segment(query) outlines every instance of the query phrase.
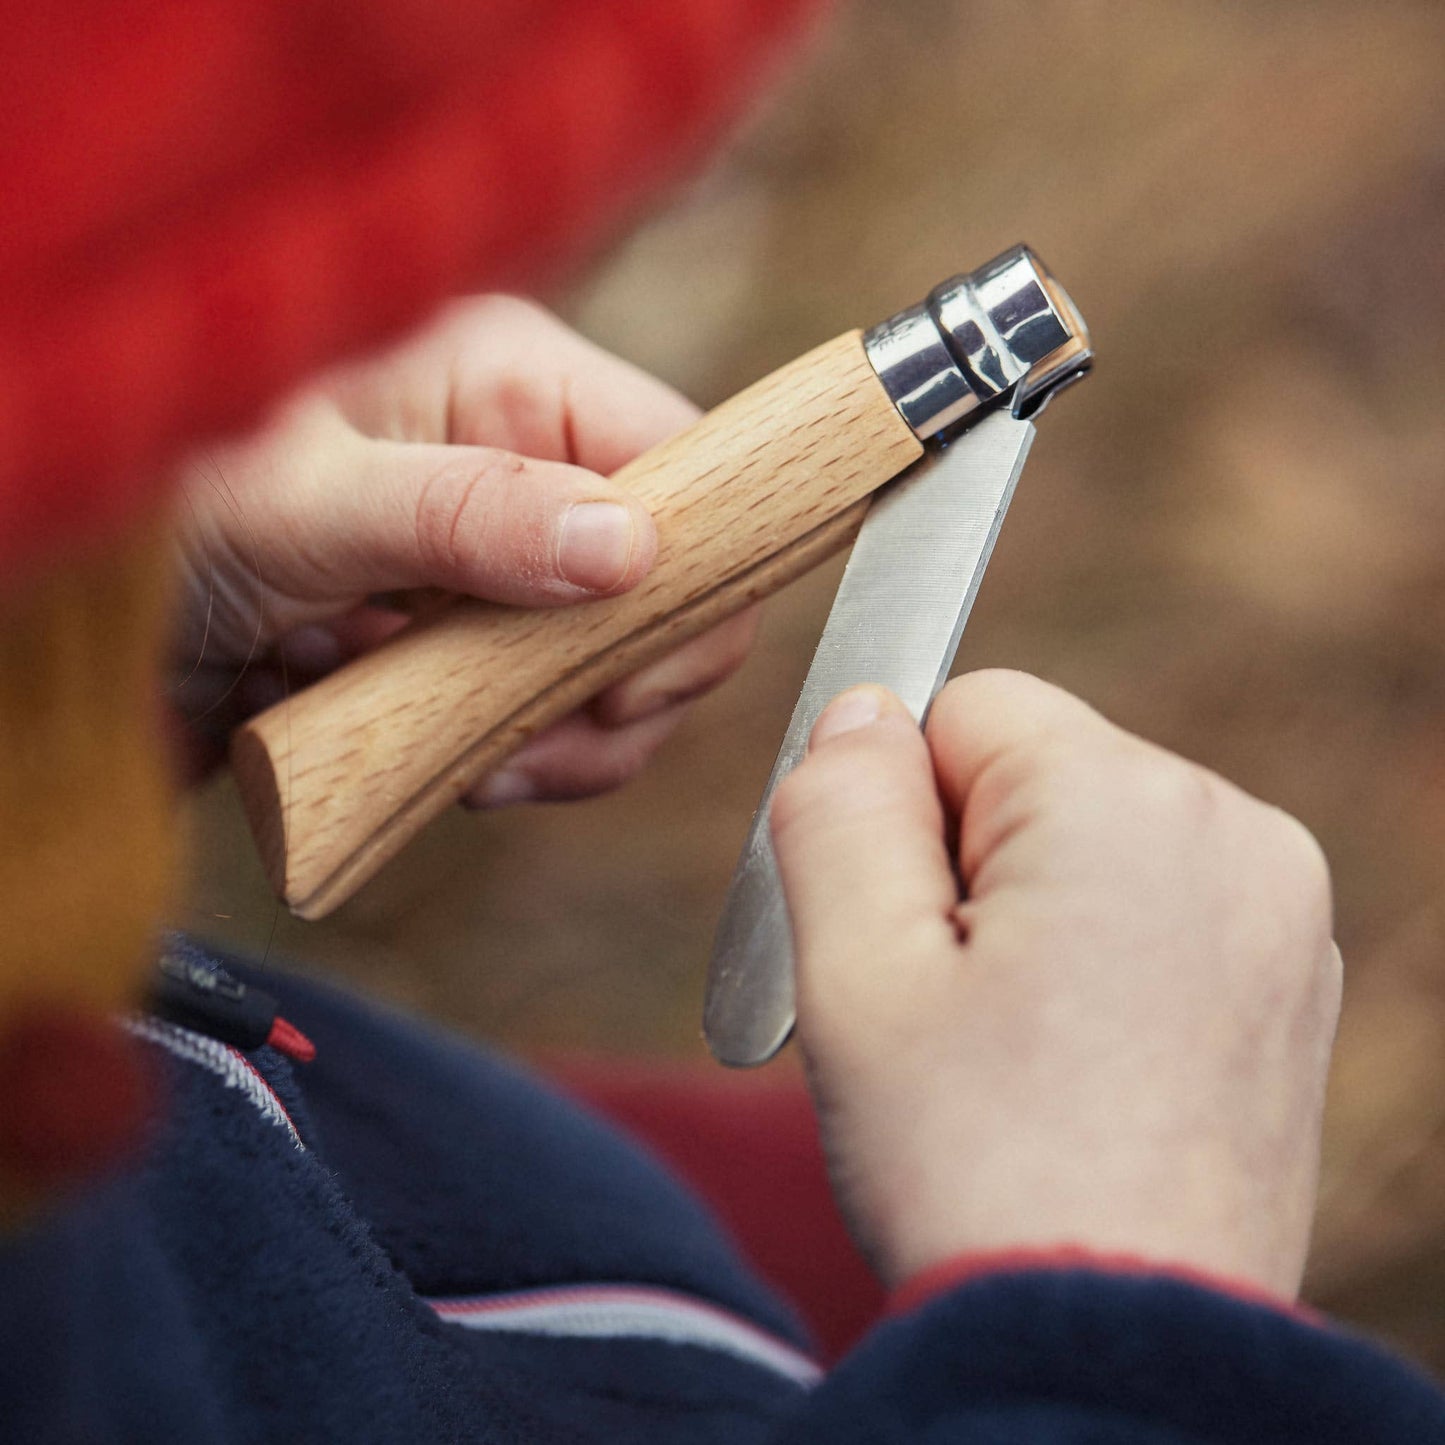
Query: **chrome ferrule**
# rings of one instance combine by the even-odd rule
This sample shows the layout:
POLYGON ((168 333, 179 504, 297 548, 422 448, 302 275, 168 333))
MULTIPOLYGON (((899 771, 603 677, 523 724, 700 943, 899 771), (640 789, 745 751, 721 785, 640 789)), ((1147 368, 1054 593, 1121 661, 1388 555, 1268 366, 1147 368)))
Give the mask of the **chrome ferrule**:
POLYGON ((1092 362, 1087 329, 1068 297, 1027 247, 1016 246, 976 271, 945 280, 924 302, 894 316, 865 332, 864 344, 869 360, 888 394, 917 436, 926 441, 957 430, 977 410, 1007 400, 1016 416, 1034 416, 1055 393, 1084 374, 1092 362))

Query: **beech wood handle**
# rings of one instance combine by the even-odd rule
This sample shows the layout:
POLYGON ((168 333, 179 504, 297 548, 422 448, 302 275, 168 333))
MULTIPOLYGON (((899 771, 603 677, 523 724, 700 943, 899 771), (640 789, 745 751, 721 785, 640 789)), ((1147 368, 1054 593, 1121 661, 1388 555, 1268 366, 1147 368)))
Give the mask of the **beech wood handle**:
POLYGON ((423 826, 534 734, 615 680, 783 585, 853 540, 873 491, 921 456, 921 445, 878 381, 855 330, 810 352, 720 405, 688 429, 622 468, 612 479, 644 500, 655 519, 660 542, 656 564, 641 584, 625 596, 558 609, 526 610, 466 600, 433 619, 416 623, 394 639, 250 721, 232 742, 232 767, 270 882, 294 913, 314 920, 346 900, 423 826))

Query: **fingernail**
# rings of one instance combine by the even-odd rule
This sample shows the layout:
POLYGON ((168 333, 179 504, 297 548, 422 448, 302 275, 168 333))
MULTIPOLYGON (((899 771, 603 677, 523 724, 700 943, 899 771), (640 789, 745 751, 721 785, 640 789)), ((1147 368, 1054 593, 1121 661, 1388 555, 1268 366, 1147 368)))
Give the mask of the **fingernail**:
POLYGON ((624 726, 650 718, 669 707, 688 700, 687 695, 670 693, 664 690, 649 690, 626 697, 623 706, 609 707, 603 717, 605 724, 611 726, 624 726))
POLYGON ((667 709, 692 700, 707 689, 707 683, 691 677, 691 670, 682 665, 674 668, 662 663, 655 675, 649 675, 644 686, 624 693, 620 706, 609 707, 606 720, 612 726, 640 721, 667 709))
POLYGON ((878 720, 884 711, 888 696, 882 689, 874 686, 860 686, 843 693, 828 705, 818 719, 811 734, 810 745, 814 747, 835 737, 868 725, 878 720))
POLYGON ((475 806, 491 808, 508 806, 534 800, 537 794, 536 786, 528 776, 518 771, 505 769, 494 774, 468 796, 475 806))
POLYGON ((573 505, 564 517, 558 544, 558 567, 563 578, 574 586, 590 591, 608 592, 619 584, 627 571, 634 542, 634 529, 631 513, 625 505, 609 502, 587 502, 573 505))

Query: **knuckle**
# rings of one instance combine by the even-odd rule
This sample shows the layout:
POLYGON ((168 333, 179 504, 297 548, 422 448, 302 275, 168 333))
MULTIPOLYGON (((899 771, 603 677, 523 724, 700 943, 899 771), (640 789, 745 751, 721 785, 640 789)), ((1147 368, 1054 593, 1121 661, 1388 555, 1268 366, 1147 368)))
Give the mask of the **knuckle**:
POLYGON ((604 795, 621 787, 632 778, 642 765, 640 759, 635 765, 619 758, 614 758, 566 779, 555 791, 564 798, 579 800, 604 795))
POLYGON ((775 837, 790 834, 809 819, 836 794, 844 779, 836 756, 810 755, 784 777, 774 792, 770 808, 770 823, 775 837))
POLYGON ((1277 808, 1267 808, 1272 828, 1276 875, 1296 900, 1306 927, 1320 936, 1321 945, 1327 945, 1332 931, 1333 895, 1331 872, 1324 850, 1313 833, 1299 820, 1277 808))
POLYGON ((1120 768, 1120 749, 1102 746, 1099 738, 1052 731, 1043 732, 1000 750, 980 776, 974 790, 1000 807, 1010 799, 1060 800, 1071 797, 1101 808, 1112 806, 1112 800, 1130 794, 1131 786, 1127 773, 1120 768))
POLYGON ((441 465, 428 476, 417 496, 414 518, 417 551, 424 566, 444 576, 451 576, 463 563, 466 540, 475 535, 483 474, 475 467, 449 462, 441 465))
POLYGON ((1013 771, 1016 781, 1021 784, 1031 780, 1054 786, 1077 779, 1105 780, 1113 770, 1108 757, 1099 747, 1096 741, 1061 733, 1042 733, 1009 753, 1005 760, 1005 766, 1013 771))
POLYGON ((1130 806, 1140 819, 1162 828, 1186 829, 1196 835, 1217 827, 1220 821, 1247 799, 1217 774, 1200 765, 1132 735, 1120 732, 1115 738, 1113 749, 1119 778, 1116 784, 1125 792, 1130 806))
POLYGON ((710 679, 719 681, 734 674, 745 662, 751 650, 756 634, 756 620, 745 616, 713 633, 709 674, 710 679))
POLYGON ((622 787, 643 771, 656 748, 658 743, 637 741, 605 754, 597 759, 574 779, 572 796, 587 797, 602 795, 622 787))
POLYGON ((571 746, 542 771, 546 795, 555 798, 581 798, 597 796, 622 787, 642 771, 675 728, 677 715, 662 715, 609 736, 586 733, 575 737, 571 746))
POLYGON ((910 807, 912 792, 900 770, 891 764, 894 756, 870 750, 866 740, 853 747, 844 738, 806 756, 780 783, 772 799, 770 822, 775 838, 802 830, 837 829, 845 831, 884 826, 910 807))
POLYGON ((707 690, 732 678, 741 670, 747 660, 749 652, 749 645, 745 643, 734 647, 720 658, 700 690, 707 690))
POLYGON ((1254 937, 1268 941, 1260 983, 1281 1001, 1293 1000, 1311 1019, 1332 1017, 1338 1005, 1342 974, 1340 955, 1333 943, 1333 910, 1331 874, 1326 855, 1312 832, 1296 818, 1276 807, 1236 791, 1239 810, 1235 852, 1247 868, 1252 906, 1247 914, 1254 937))
POLYGON ((1319 842, 1304 824, 1279 808, 1260 801, 1211 770, 1146 743, 1129 738, 1134 754, 1132 804, 1142 817, 1156 819, 1159 825, 1187 829, 1218 858, 1249 857, 1273 904, 1284 898, 1304 918, 1329 926, 1332 888, 1329 865, 1319 842))
POLYGON ((511 293, 483 293, 462 298, 452 303, 448 312, 448 320, 462 331, 503 327, 525 329, 556 327, 562 325, 552 312, 535 300, 511 293))
POLYGON ((1013 709, 1028 704, 1030 693, 1047 690, 1047 685, 1027 674, 1009 669, 990 668, 966 673, 952 679, 947 683, 934 703, 934 716, 944 717, 976 715, 980 710, 1013 709))
POLYGON ((1323 952, 1318 972, 1320 980, 1320 991, 1328 1002, 1331 1020, 1337 1018, 1343 990, 1345 967, 1341 950, 1332 941, 1323 952))
POLYGON ((502 451, 487 452, 480 465, 475 458, 444 462, 428 476, 417 495, 414 516, 416 550, 423 566, 444 580, 459 585, 474 572, 480 559, 506 541, 523 551, 531 562, 537 561, 531 554, 544 550, 544 539, 529 535, 534 531, 528 509, 511 504, 500 494, 527 469, 523 458, 502 451), (500 496, 506 517, 498 518, 500 496))
POLYGON ((1330 866, 1323 848, 1312 831, 1298 819, 1280 810, 1274 810, 1281 833, 1281 847, 1288 855, 1302 882, 1317 900, 1328 900, 1332 887, 1330 866))
POLYGON ((811 760, 805 760, 785 776, 775 789, 770 807, 770 824, 775 836, 792 832, 801 820, 810 814, 819 791, 815 783, 816 770, 811 764, 811 760))
POLYGON ((1003 719, 1011 718, 1027 723, 1031 732, 1079 735, 1110 730, 1110 725, 1088 704, 1057 686, 1029 673, 1005 668, 986 668, 959 676, 948 683, 938 701, 948 710, 961 709, 964 715, 992 714, 1003 719))
POLYGON ((256 442, 263 444, 288 443, 295 447, 312 447, 332 441, 339 432, 344 432, 345 424, 334 397, 318 383, 313 383, 275 404, 264 420, 262 428, 256 434, 256 442))
POLYGON ((994 755, 974 780, 968 796, 968 807, 981 817, 995 818, 1031 812, 1039 799, 1057 798, 1069 783, 1076 759, 1067 747, 1055 740, 1046 744, 1036 740, 1031 745, 1010 747, 994 755))

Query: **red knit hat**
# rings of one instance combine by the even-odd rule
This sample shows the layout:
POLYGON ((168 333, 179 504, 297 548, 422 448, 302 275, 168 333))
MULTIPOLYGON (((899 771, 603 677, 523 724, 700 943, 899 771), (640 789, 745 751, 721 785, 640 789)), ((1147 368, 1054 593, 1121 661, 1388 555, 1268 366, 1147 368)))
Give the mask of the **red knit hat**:
POLYGON ((514 285, 540 277, 596 238, 738 107, 762 65, 816 6, 816 0, 96 0, 0 0, 7 82, 0 96, 0 173, 6 178, 0 266, 0 576, 63 541, 113 530, 157 488, 162 461, 190 438, 246 422, 262 402, 312 368, 412 320, 431 302, 466 285, 514 285))
POLYGON ((25 0, 0 0, 6 83, 0 91, 0 168, 6 201, 0 236, 0 724, 0 802, 7 821, 0 870, 8 912, 0 965, 0 1231, 22 1223, 51 1191, 133 1148, 150 1096, 139 1061, 105 1016, 131 1003, 169 887, 174 830, 155 730, 154 666, 164 614, 162 527, 138 515, 161 489, 169 457, 203 435, 244 425, 271 396, 332 357, 375 341, 451 291, 535 280, 576 254, 690 155, 747 94, 749 81, 817 0, 25 0), (63 544, 108 542, 92 555, 61 558, 63 544))

